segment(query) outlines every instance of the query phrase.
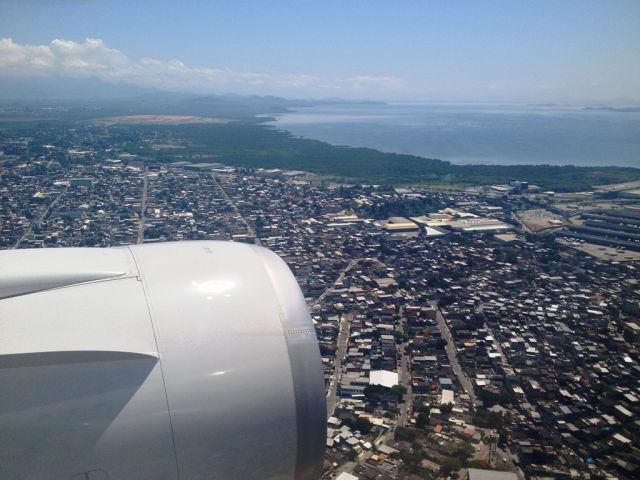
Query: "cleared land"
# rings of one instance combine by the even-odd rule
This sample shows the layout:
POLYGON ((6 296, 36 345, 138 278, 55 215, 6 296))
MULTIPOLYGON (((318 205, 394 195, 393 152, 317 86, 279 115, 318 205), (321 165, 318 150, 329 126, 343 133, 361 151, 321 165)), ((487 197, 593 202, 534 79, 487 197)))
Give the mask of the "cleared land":
POLYGON ((598 185, 594 187, 596 190, 610 192, 620 192, 624 191, 640 189, 640 181, 632 181, 628 182, 614 184, 604 185, 598 185))
POLYGON ((544 209, 537 209, 533 210, 529 210, 521 212, 518 215, 519 220, 530 230, 535 233, 548 229, 554 228, 558 228, 564 225, 565 221, 562 217, 544 209))
POLYGON ((120 116, 108 117, 98 120, 102 123, 113 124, 141 124, 164 125, 201 124, 228 123, 229 119, 214 117, 208 117, 181 115, 132 115, 130 116, 120 116))

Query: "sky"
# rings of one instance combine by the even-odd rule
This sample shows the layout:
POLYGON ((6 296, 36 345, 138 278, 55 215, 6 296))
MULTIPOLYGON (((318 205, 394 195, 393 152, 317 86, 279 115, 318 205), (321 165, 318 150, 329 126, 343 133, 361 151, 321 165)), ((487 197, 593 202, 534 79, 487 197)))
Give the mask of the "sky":
POLYGON ((87 80, 190 93, 274 94, 291 98, 346 98, 421 101, 605 102, 614 99, 640 100, 640 0, 557 0, 385 1, 229 0, 207 1, 127 0, 92 1, 74 0, 0 0, 0 77, 42 81, 87 80))

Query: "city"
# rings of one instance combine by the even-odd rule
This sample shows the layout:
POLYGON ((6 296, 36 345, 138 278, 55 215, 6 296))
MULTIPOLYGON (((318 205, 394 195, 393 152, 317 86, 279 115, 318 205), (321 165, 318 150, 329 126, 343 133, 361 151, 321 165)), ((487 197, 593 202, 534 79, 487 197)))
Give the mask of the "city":
POLYGON ((453 190, 337 183, 303 171, 243 168, 220 164, 212 158, 162 162, 126 148, 135 141, 151 152, 178 152, 186 146, 168 130, 147 129, 129 137, 103 126, 89 125, 57 135, 44 129, 36 136, 13 136, 5 130, 0 145, 0 249, 55 247, 100 247, 179 240, 228 240, 262 245, 283 257, 295 275, 309 305, 322 355, 328 411, 324 477, 341 479, 482 478, 545 478, 633 479, 640 475, 640 351, 640 183, 601 186, 589 192, 569 193, 543 191, 523 178, 510 183, 453 190), (481 478, 483 470, 505 472, 481 478))

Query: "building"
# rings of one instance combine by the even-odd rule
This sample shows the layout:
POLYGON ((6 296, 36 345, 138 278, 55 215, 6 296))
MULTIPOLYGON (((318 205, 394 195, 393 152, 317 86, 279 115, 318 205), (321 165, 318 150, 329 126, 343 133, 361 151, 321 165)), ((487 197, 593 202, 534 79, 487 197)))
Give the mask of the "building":
POLYGON ((388 371, 384 370, 375 370, 370 372, 370 376, 369 385, 380 385, 385 387, 390 388, 399 383, 398 374, 397 372, 388 371))
POLYGON ((419 231, 420 227, 415 223, 409 219, 404 217, 391 217, 384 223, 382 227, 385 231, 392 232, 415 232, 419 231))
POLYGON ((358 477, 346 472, 341 472, 336 478, 336 480, 358 480, 359 477, 358 477))
POLYGON ((469 480, 517 480, 517 476, 515 473, 481 469, 469 468, 468 473, 466 479, 469 480))

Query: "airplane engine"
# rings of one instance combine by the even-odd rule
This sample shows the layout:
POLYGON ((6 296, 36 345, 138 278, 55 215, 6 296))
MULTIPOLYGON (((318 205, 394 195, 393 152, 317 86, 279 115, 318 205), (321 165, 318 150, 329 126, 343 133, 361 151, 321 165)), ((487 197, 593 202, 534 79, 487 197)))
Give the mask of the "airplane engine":
POLYGON ((303 295, 291 271, 275 253, 260 247, 233 242, 198 241, 151 244, 112 248, 71 248, 0 251, 0 478, 18 479, 319 479, 326 439, 326 404, 322 366, 315 333, 303 295))

